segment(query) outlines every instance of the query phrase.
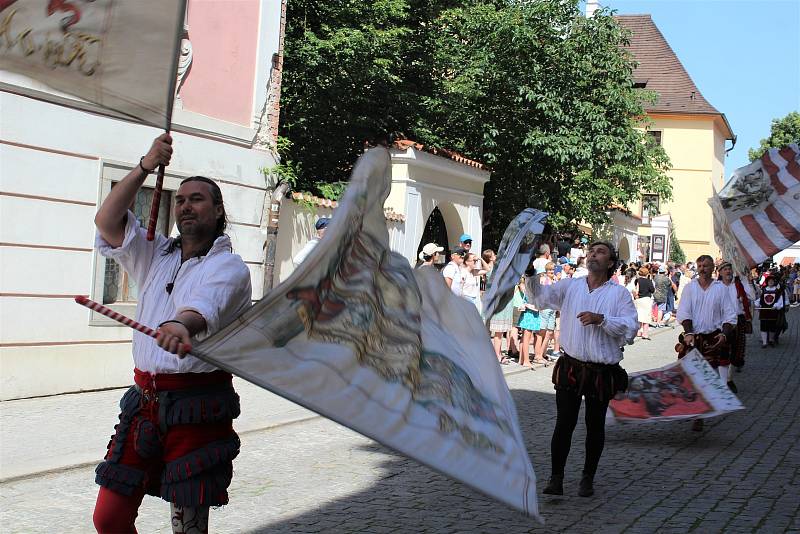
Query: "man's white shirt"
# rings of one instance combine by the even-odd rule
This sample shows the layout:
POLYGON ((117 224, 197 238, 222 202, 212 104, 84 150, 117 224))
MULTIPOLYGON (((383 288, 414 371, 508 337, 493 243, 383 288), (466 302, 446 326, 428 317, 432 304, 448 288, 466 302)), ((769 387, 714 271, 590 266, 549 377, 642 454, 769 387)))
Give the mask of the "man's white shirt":
MULTIPOLYGON (((145 229, 141 226, 133 213, 128 211, 123 245, 115 249, 97 233, 95 245, 101 255, 116 260, 136 282, 139 291, 136 321, 154 329, 164 322, 187 310, 199 313, 206 320, 207 330, 192 339, 200 340, 218 331, 231 322, 250 306, 252 297, 250 273, 240 256, 231 253, 231 242, 227 235, 218 237, 206 256, 188 259, 181 265, 181 251, 179 247, 169 254, 163 254, 171 239, 159 234, 153 241, 147 241, 145 229), (167 283, 175 283, 171 293, 166 292, 167 283)), ((133 335, 133 357, 135 366, 140 370, 153 373, 211 372, 217 368, 189 355, 181 359, 159 347, 153 338, 134 330, 133 335)))
POLYGON ((452 292, 458 296, 462 296, 464 287, 464 278, 465 274, 460 266, 451 261, 443 268, 442 273, 443 277, 453 279, 450 288, 452 292))
POLYGON ((736 304, 728 287, 718 280, 713 280, 705 290, 700 285, 697 278, 688 283, 682 293, 677 314, 677 321, 681 323, 686 320, 692 320, 693 333, 700 334, 705 334, 722 329, 723 324, 737 325, 738 310, 736 304))
POLYGON ((593 291, 589 291, 588 278, 568 278, 548 286, 541 286, 537 277, 529 277, 525 287, 532 296, 533 303, 540 309, 552 309, 561 311, 560 344, 570 356, 582 361, 609 364, 616 364, 624 358, 621 347, 633 341, 639 328, 637 313, 630 295, 626 289, 610 280, 593 291), (604 315, 602 324, 584 326, 576 316, 583 312, 591 312, 604 315))

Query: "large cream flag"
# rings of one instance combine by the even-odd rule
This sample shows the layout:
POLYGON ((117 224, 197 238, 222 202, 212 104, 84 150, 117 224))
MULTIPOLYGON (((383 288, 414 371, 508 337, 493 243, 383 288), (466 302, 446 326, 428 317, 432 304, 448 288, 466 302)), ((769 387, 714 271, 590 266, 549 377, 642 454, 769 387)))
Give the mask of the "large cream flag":
POLYGON ((25 75, 58 90, 97 104, 134 120, 167 129, 174 93, 176 65, 183 28, 186 0, 0 0, 0 69, 25 75))
POLYGON ((539 519, 535 475, 520 432, 515 407, 478 311, 472 304, 451 294, 438 270, 427 268, 412 270, 404 257, 390 250, 383 208, 390 186, 390 158, 387 149, 375 148, 364 154, 356 165, 348 188, 322 240, 295 272, 285 281, 226 328, 193 348, 192 354, 319 413, 539 519))

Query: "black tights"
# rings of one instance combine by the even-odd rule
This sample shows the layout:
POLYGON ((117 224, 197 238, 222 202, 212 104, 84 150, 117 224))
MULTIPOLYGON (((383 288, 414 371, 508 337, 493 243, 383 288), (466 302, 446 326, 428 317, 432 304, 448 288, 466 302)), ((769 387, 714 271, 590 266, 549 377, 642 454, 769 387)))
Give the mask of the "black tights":
MULTIPOLYGON (((571 444, 572 435, 577 423, 581 402, 581 397, 573 392, 562 390, 556 390, 557 420, 551 442, 552 474, 558 476, 563 476, 565 467, 571 444)), ((594 477, 604 446, 606 412, 608 405, 608 401, 601 401, 595 398, 586 398, 585 415, 586 431, 586 455, 583 473, 594 477)))

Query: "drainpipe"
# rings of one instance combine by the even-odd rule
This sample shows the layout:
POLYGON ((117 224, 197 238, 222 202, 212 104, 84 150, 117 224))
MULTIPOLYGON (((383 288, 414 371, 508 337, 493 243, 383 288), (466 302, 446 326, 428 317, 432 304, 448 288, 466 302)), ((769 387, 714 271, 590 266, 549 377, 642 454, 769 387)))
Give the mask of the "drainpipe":
POLYGON ((263 292, 262 299, 273 287, 273 279, 280 211, 282 201, 288 190, 290 185, 286 182, 280 182, 271 193, 267 227, 267 235, 264 244, 265 255, 264 262, 263 285, 263 292))

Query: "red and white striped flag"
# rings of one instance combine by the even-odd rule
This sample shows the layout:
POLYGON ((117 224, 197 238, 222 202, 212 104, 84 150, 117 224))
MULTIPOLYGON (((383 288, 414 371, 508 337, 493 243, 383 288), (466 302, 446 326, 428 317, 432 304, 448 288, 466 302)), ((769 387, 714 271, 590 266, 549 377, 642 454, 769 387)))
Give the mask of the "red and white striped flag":
POLYGON ((722 190, 709 201, 714 211, 716 240, 726 258, 751 268, 800 240, 800 149, 797 142, 785 147, 769 149, 760 159, 735 171, 722 190))

